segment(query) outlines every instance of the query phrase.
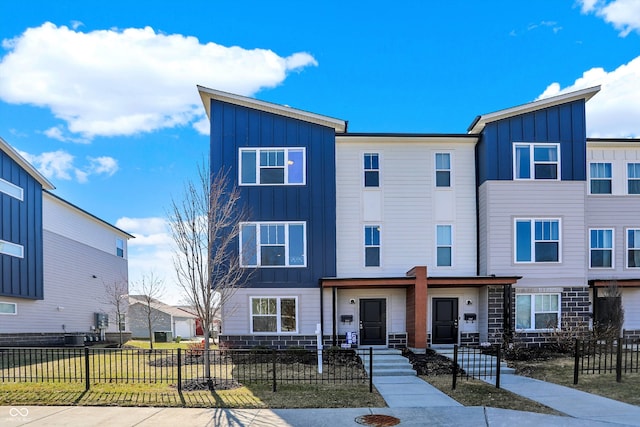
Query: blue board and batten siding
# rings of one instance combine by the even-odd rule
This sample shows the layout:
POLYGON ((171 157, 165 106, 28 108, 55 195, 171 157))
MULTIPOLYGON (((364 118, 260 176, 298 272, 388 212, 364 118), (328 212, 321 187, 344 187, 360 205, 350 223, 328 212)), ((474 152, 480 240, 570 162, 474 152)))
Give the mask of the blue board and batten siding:
POLYGON ((250 221, 305 221, 307 229, 307 267, 282 267, 259 268, 252 276, 250 287, 259 288, 277 287, 282 288, 318 287, 320 277, 336 277, 336 267, 335 129, 271 113, 219 101, 211 100, 211 145, 210 150, 212 171, 228 170, 230 179, 238 185, 239 149, 243 147, 306 147, 306 185, 276 185, 240 186, 242 201, 250 211, 250 221))
POLYGON ((482 136, 477 146, 478 180, 479 185, 488 180, 513 180, 513 142, 539 142, 560 143, 561 169, 561 180, 566 181, 575 180, 582 181, 586 180, 586 142, 585 119, 585 100, 578 100, 572 102, 488 123, 482 132, 482 136))
POLYGON ((0 178, 23 189, 23 201, 0 192, 0 239, 9 242, 23 246, 24 250, 24 258, 19 258, 0 253, 0 296, 6 296, 39 299, 43 299, 43 243, 42 220, 42 185, 3 151, 0 151, 0 178))

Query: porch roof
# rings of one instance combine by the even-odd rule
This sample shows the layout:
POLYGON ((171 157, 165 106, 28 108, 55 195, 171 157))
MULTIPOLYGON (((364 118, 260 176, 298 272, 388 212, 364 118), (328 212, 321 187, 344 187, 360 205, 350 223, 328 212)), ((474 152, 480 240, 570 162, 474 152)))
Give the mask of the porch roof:
MULTIPOLYGON (((436 288, 457 287, 478 287, 490 285, 498 285, 506 286, 516 283, 522 276, 457 276, 453 277, 427 276, 427 286, 436 288)), ((414 286, 416 278, 413 276, 406 276, 402 277, 361 278, 320 278, 322 288, 349 288, 370 287, 407 287, 414 286)))
POLYGON ((620 287, 640 287, 640 278, 633 279, 599 279, 589 280, 589 286, 593 288, 593 287, 602 288, 608 287, 612 285, 620 287))

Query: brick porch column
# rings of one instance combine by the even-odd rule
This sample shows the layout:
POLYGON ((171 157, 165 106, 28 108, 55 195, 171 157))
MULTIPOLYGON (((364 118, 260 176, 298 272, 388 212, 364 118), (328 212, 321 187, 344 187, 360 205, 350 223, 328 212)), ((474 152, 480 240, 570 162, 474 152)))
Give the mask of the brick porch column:
POLYGON ((427 346, 427 268, 426 266, 416 266, 407 273, 407 276, 415 278, 413 289, 407 289, 407 306, 406 310, 407 320, 408 346, 415 348, 426 348, 427 346))

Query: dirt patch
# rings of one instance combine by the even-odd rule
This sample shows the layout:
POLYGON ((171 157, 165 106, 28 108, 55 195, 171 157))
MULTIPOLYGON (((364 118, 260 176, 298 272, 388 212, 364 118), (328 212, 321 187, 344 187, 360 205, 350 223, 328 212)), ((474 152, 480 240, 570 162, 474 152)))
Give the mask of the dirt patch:
POLYGON ((212 377, 210 383, 204 378, 197 378, 189 380, 183 382, 182 389, 184 391, 191 391, 214 390, 230 390, 242 387, 242 384, 232 379, 223 379, 212 377))
POLYGON ((426 349, 425 354, 417 354, 405 349, 403 352, 403 356, 407 357, 418 375, 430 376, 441 375, 452 375, 453 371, 453 362, 446 357, 441 355, 430 349, 426 349))

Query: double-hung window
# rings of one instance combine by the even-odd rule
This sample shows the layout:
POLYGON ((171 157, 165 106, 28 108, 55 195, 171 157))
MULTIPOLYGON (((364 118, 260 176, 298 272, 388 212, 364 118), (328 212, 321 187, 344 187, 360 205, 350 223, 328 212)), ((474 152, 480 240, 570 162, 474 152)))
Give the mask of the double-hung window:
POLYGON ((611 163, 590 163, 590 194, 612 194, 612 172, 611 163))
POLYGON ((18 258, 24 258, 24 247, 21 245, 1 240, 0 239, 0 254, 12 256, 18 258))
POLYGON ((251 297, 251 333, 297 333, 297 299, 294 297, 251 297))
POLYGON ((240 185, 304 185, 306 176, 305 155, 305 148, 301 147, 295 148, 240 148, 240 185))
POLYGON ((630 163, 627 165, 628 173, 628 194, 640 194, 640 163, 630 163))
POLYGON ((559 327, 560 313, 560 294, 516 294, 516 329, 525 330, 529 330, 554 329, 559 327))
POLYGON ((613 229, 590 229, 590 268, 613 268, 613 229))
POLYGON ((253 223, 242 223, 240 229, 240 262, 242 266, 273 267, 306 267, 306 223, 302 222, 255 222, 253 223))
POLYGON ((452 248, 453 244, 452 239, 452 225, 437 225, 436 230, 436 246, 437 244, 436 251, 437 255, 436 264, 438 266, 452 266, 452 248))
POLYGON ((515 262, 529 263, 560 262, 560 257, 561 244, 560 235, 560 219, 515 219, 515 262))
POLYGON ((451 187, 451 153, 435 153, 435 167, 436 187, 451 187))
POLYGON ((0 178, 0 192, 3 193, 20 201, 23 201, 23 190, 21 187, 17 186, 12 183, 0 178))
POLYGON ((627 268, 640 268, 640 229, 627 229, 627 268))
POLYGON ((380 226, 376 225, 372 225, 370 226, 365 226, 364 230, 365 258, 365 267, 376 267, 380 266, 380 226))
POLYGON ((516 143, 514 146, 514 179, 519 180, 559 180, 560 161, 559 152, 559 144, 555 144, 541 143, 537 144, 527 143, 516 143))
POLYGON ((379 174, 380 174, 379 157, 379 153, 364 153, 364 187, 379 187, 380 183, 379 174))
POLYGON ((117 238, 116 241, 116 255, 119 257, 124 258, 124 240, 119 238, 117 238))

